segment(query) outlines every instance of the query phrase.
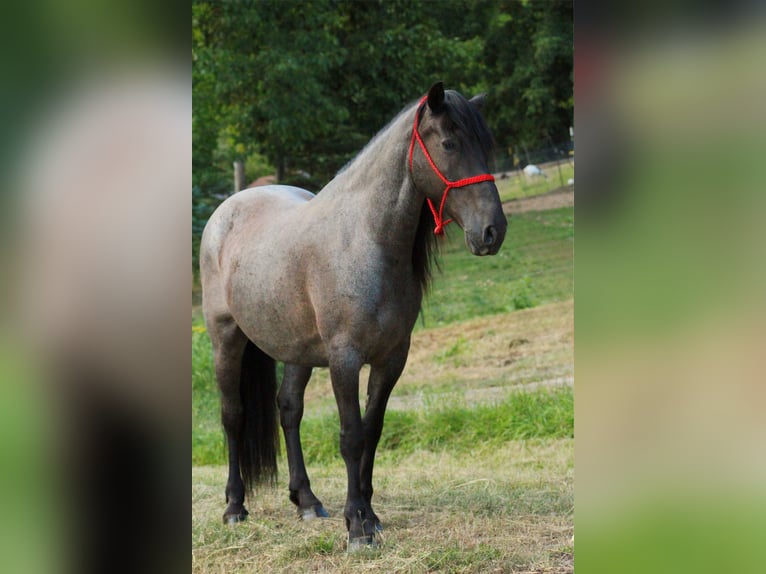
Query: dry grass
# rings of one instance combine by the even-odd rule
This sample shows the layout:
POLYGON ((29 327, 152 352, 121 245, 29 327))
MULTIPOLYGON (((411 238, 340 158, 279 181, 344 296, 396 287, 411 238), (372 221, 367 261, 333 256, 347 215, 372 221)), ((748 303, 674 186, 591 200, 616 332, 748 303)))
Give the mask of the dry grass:
POLYGON ((193 469, 193 573, 273 572, 461 572, 516 572, 561 573, 573 571, 573 439, 514 441, 499 449, 486 449, 467 454, 419 452, 395 462, 384 455, 376 464, 376 491, 374 505, 385 526, 381 549, 346 555, 346 533, 342 513, 346 489, 343 461, 311 470, 312 484, 333 517, 307 524, 298 520, 284 488, 262 490, 250 504, 250 521, 233 527, 221 524, 225 471, 224 467, 197 467, 193 469))

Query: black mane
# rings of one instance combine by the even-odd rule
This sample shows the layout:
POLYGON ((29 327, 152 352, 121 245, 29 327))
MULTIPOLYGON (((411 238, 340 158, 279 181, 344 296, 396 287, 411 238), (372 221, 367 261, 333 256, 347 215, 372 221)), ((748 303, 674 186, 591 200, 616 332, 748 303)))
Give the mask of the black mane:
POLYGON ((435 226, 431 212, 426 202, 424 200, 421 210, 420 216, 413 248, 412 259, 413 271, 420 284, 424 294, 428 292, 432 276, 432 269, 434 265, 438 266, 437 253, 438 255, 438 238, 434 233, 435 226))

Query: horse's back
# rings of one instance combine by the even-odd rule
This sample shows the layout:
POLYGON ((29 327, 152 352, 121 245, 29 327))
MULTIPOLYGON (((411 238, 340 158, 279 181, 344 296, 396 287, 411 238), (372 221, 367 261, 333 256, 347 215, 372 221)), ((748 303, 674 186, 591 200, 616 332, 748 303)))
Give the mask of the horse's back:
POLYGON ((249 198, 265 196, 274 197, 281 200, 292 202, 301 203, 310 200, 316 196, 307 190, 295 186, 283 185, 269 185, 249 188, 238 193, 233 196, 243 198, 244 201, 249 201, 249 198))
POLYGON ((211 264, 220 259, 221 251, 227 241, 237 239, 242 233, 232 233, 239 228, 253 232, 266 223, 273 224, 287 210, 310 201, 315 196, 305 189, 283 185, 270 185, 243 190, 231 196, 219 205, 210 218, 203 233, 200 248, 200 267, 203 275, 212 271, 211 264))
POLYGON ((230 223, 237 223, 236 219, 248 218, 260 216, 267 214, 274 216, 276 211, 280 211, 306 203, 315 197, 312 193, 304 189, 292 186, 280 185, 271 185, 245 189, 229 197, 219 205, 211 217, 206 227, 217 226, 222 223, 228 227, 230 223))

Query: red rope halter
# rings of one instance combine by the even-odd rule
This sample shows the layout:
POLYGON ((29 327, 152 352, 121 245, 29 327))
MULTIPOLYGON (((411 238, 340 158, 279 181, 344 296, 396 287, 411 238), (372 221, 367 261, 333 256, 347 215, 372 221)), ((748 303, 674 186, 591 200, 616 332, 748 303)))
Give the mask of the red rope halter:
POLYGON ((441 235, 444 233, 444 227, 452 221, 452 219, 444 221, 443 216, 443 212, 448 193, 452 189, 487 181, 495 181, 494 176, 488 173, 461 179, 453 182, 447 179, 438 168, 431 157, 418 131, 418 124, 420 111, 428 96, 424 96, 419 103, 416 111, 411 141, 409 151, 409 160, 410 170, 412 173, 412 168, 414 148, 415 141, 417 141, 432 169, 446 186, 442 196, 438 212, 430 198, 426 198, 428 204, 434 218, 435 224, 434 234, 441 235))

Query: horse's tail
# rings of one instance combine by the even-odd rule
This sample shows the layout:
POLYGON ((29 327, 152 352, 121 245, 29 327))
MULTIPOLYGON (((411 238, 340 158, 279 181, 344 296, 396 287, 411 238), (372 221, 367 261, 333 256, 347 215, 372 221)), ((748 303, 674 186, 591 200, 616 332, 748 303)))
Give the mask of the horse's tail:
POLYGON ((274 359, 266 354, 249 340, 243 355, 241 371, 240 388, 244 419, 239 443, 239 464, 246 491, 251 492, 254 485, 265 483, 274 483, 277 476, 277 456, 279 452, 278 415, 276 398, 277 390, 276 365, 274 359))

